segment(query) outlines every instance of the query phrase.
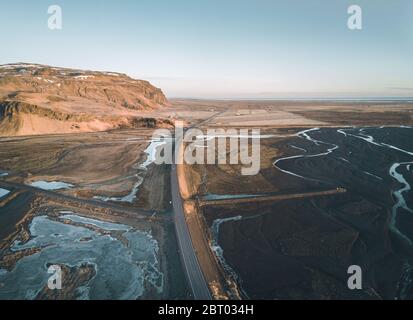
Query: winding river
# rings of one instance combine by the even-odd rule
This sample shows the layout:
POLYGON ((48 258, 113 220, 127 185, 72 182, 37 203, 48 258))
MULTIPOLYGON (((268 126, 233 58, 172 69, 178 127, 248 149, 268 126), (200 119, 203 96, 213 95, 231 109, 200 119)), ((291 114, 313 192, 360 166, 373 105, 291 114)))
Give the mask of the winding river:
MULTIPOLYGON (((398 229, 397 224, 397 218, 400 208, 413 214, 413 209, 408 206, 406 199, 407 194, 411 191, 411 187, 408 181, 406 174, 412 174, 411 170, 413 163, 413 152, 405 150, 390 144, 378 141, 372 136, 365 132, 369 129, 386 130, 386 127, 378 128, 342 128, 335 131, 345 137, 352 137, 381 148, 388 149, 412 157, 412 161, 398 162, 392 164, 389 169, 388 173, 391 178, 398 182, 401 188, 393 191, 396 202, 392 209, 392 215, 390 225, 390 229, 409 244, 413 246, 412 240, 398 229)), ((303 179, 315 181, 323 181, 310 177, 306 177, 293 171, 282 169, 279 165, 285 161, 302 158, 313 158, 327 156, 335 152, 340 148, 338 145, 316 139, 311 136, 313 133, 320 132, 319 127, 298 132, 297 137, 311 142, 317 146, 325 146, 325 150, 319 153, 312 154, 308 154, 306 150, 295 146, 291 146, 293 149, 306 151, 304 154, 285 157, 278 159, 274 162, 274 166, 279 170, 290 175, 303 179)), ((383 180, 383 178, 364 170, 359 170, 364 173, 379 180, 383 180)), ((349 163, 351 161, 338 156, 336 158, 349 163)), ((411 127, 399 127, 401 128, 408 129, 413 131, 411 127)))
POLYGON ((147 170, 149 165, 155 162, 158 148, 166 144, 165 139, 153 139, 148 146, 145 151, 147 158, 142 164, 138 165, 137 172, 135 175, 136 181, 133 186, 131 190, 127 195, 120 197, 95 196, 94 199, 100 200, 106 202, 110 201, 115 202, 122 202, 133 203, 136 199, 138 191, 144 180, 142 176, 142 172, 147 170))

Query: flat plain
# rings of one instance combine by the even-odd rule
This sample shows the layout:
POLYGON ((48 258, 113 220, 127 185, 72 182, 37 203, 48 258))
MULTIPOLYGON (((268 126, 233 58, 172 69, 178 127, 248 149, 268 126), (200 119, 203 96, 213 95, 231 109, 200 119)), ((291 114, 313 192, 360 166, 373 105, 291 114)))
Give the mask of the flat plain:
MULTIPOLYGON (((185 165, 179 179, 189 193, 183 200, 190 233, 200 265, 214 298, 303 299, 403 299, 412 297, 412 270, 411 193, 413 158, 413 104, 408 102, 312 101, 228 101, 172 100, 169 107, 143 113, 145 117, 178 120, 204 131, 210 128, 235 129, 256 128, 261 130, 261 170, 256 176, 241 176, 241 165, 185 165), (360 264, 364 272, 363 290, 353 291, 347 288, 347 267, 360 264)), ((191 296, 179 256, 179 249, 174 227, 170 185, 170 166, 151 164, 154 128, 125 129, 101 132, 43 135, 0 138, 0 188, 9 192, 0 198, 0 284, 6 297, 44 299, 99 298, 98 289, 110 285, 114 275, 104 271, 109 261, 90 261, 91 253, 73 257, 73 243, 85 244, 81 250, 89 250, 88 243, 121 253, 120 257, 131 257, 119 264, 135 272, 116 279, 115 289, 107 290, 105 298, 187 298, 191 296), (43 281, 11 283, 14 278, 25 273, 32 258, 37 263, 59 264, 70 276, 66 289, 57 295, 42 285, 43 281), (43 236, 40 221, 56 235, 42 244, 35 239, 43 236), (59 261, 53 253, 52 247, 58 247, 68 255, 59 261), (130 251, 134 242, 145 254, 130 251), (74 231, 80 233, 78 238, 70 238, 74 231), (108 237, 117 240, 106 243, 108 237)))

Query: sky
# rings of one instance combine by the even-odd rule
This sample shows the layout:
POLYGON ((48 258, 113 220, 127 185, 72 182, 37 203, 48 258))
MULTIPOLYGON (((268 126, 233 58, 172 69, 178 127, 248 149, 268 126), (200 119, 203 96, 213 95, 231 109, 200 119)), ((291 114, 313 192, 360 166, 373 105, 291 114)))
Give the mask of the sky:
POLYGON ((409 0, 182 0, 35 0, 1 0, 0 5, 0 64, 20 62, 38 63, 56 66, 126 73, 135 78, 148 80, 163 90, 168 97, 265 99, 276 98, 391 97, 413 97, 413 1, 409 0), (363 30, 351 30, 347 27, 348 7, 355 4, 362 8, 363 30), (48 7, 55 4, 61 6, 63 19, 62 30, 50 30, 47 23, 49 18, 48 7))

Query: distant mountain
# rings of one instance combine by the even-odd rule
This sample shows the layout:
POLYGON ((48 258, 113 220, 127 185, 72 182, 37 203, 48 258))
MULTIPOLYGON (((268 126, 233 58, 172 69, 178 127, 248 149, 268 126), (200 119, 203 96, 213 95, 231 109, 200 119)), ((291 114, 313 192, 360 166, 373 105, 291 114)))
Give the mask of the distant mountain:
POLYGON ((0 136, 28 135, 39 134, 103 131, 112 129, 145 126, 171 126, 169 120, 145 118, 145 114, 167 106, 167 100, 163 92, 146 81, 133 79, 124 74, 109 72, 99 72, 60 68, 34 64, 19 63, 15 64, 0 65, 0 136))

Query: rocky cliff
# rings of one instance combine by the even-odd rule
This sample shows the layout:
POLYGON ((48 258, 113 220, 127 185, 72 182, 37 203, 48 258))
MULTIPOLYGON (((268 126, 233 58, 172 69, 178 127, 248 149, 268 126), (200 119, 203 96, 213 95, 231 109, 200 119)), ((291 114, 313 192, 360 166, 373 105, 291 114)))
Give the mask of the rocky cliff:
POLYGON ((133 79, 121 73, 87 71, 59 68, 41 65, 19 63, 19 64, 0 65, 0 136, 6 136, 57 133, 88 132, 99 131, 128 127, 136 127, 137 125, 170 126, 169 120, 151 118, 155 111, 166 106, 168 101, 162 91, 146 81, 133 79))

